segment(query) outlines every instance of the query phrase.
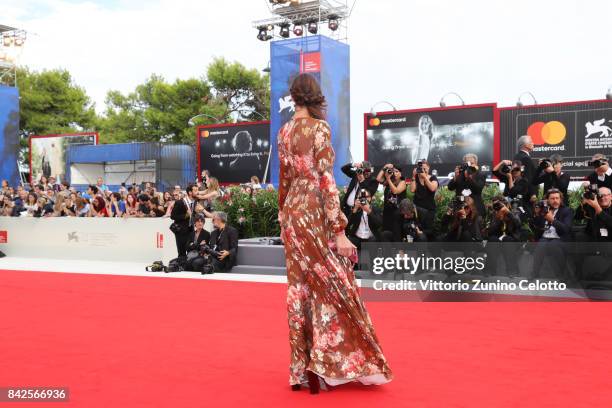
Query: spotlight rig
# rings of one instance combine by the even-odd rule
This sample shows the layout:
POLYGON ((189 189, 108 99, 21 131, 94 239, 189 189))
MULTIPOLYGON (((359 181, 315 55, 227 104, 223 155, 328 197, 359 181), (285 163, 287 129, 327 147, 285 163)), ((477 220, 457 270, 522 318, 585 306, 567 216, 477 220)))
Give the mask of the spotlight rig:
POLYGON ((253 27, 259 31, 257 38, 263 41, 274 40, 274 27, 280 28, 277 39, 288 39, 293 31, 293 36, 300 37, 306 34, 315 35, 320 33, 319 26, 326 23, 332 37, 338 40, 347 40, 348 18, 356 0, 269 0, 270 7, 273 17, 263 20, 253 21, 253 27), (353 6, 348 6, 350 1, 353 6))

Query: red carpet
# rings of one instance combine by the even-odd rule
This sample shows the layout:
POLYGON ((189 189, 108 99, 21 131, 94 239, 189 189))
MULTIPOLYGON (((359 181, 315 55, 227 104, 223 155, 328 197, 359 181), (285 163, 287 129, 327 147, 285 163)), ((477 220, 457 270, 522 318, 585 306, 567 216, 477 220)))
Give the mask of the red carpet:
POLYGON ((389 303, 371 302, 367 304, 387 357, 396 377, 391 383, 378 387, 351 385, 311 397, 306 391, 291 392, 288 383, 288 348, 285 315, 285 285, 274 284, 53 273, 0 271, 0 386, 69 386, 71 403, 0 403, 0 407, 52 406, 111 407, 463 407, 609 407, 612 390, 610 386, 612 331, 609 326, 611 306, 605 303, 389 303))

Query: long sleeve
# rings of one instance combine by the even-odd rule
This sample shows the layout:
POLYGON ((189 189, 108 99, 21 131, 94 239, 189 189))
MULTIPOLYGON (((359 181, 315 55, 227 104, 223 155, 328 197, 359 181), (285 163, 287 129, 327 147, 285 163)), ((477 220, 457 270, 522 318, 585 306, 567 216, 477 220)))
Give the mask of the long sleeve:
POLYGON ((322 121, 316 129, 314 139, 314 152, 315 166, 318 174, 320 190, 322 194, 326 219, 332 231, 336 234, 341 233, 345 228, 348 222, 346 217, 340 209, 339 192, 333 174, 333 169, 335 153, 331 144, 331 130, 328 124, 322 121))
POLYGON ((281 212, 283 208, 289 188, 291 181, 287 160, 288 160, 288 153, 285 147, 285 138, 286 125, 279 131, 278 142, 278 150, 280 166, 279 177, 278 203, 279 213, 279 222, 280 220, 281 212))

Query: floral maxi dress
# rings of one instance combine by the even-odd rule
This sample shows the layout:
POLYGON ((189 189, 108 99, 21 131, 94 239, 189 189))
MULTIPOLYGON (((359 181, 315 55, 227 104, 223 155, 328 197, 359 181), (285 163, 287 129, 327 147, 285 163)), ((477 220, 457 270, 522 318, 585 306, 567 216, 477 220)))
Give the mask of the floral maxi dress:
POLYGON ((288 286, 287 299, 290 350, 290 385, 308 382, 304 371, 309 370, 319 375, 331 386, 358 380, 365 384, 381 384, 391 381, 393 375, 382 352, 370 318, 360 297, 353 270, 352 260, 337 253, 335 246, 335 234, 346 228, 347 218, 340 210, 339 195, 333 175, 334 151, 331 145, 331 133, 329 125, 324 121, 308 118, 290 120, 278 133, 278 146, 280 165, 279 196, 279 219, 286 258, 288 286))

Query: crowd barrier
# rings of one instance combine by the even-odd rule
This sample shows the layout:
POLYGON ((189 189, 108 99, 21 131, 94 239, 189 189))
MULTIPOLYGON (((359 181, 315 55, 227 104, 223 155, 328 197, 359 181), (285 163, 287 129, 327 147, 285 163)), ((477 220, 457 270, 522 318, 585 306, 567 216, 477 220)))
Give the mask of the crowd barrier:
POLYGON ((28 217, 0 217, 0 250, 10 257, 41 258, 123 262, 142 262, 148 264, 156 260, 162 260, 165 264, 177 255, 174 234, 168 229, 173 220, 166 218, 98 218, 64 217, 35 218, 28 217))

